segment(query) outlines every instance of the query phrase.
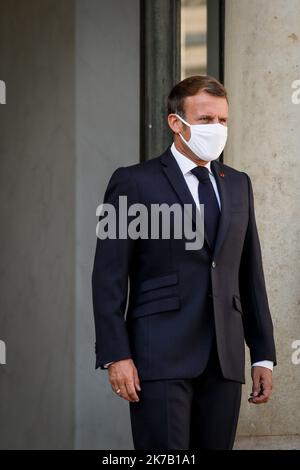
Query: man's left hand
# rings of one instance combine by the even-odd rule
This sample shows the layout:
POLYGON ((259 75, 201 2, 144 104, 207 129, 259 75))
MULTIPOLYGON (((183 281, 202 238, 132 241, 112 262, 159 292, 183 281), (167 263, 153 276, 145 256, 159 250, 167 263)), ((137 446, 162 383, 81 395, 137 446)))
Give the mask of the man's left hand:
POLYGON ((251 397, 247 400, 251 403, 258 404, 266 403, 269 399, 272 391, 273 386, 272 371, 266 367, 254 366, 252 369, 251 374, 253 383, 251 397))

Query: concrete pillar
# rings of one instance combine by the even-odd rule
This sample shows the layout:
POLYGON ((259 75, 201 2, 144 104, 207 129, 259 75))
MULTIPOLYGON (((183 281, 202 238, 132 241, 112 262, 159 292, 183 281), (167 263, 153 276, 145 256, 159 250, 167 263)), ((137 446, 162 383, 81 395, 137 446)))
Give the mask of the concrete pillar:
POLYGON ((139 0, 111 0, 107 2, 96 0, 30 0, 15 2, 0 0, 0 78, 6 85, 6 103, 1 106, 0 170, 0 284, 0 449, 61 449, 76 448, 119 449, 132 447, 128 404, 113 393, 107 379, 107 372, 94 370, 94 328, 91 291, 91 274, 96 241, 96 207, 101 202, 109 177, 117 167, 139 161, 139 0), (6 365, 3 357, 6 344, 6 365))
POLYGON ((74 76, 74 5, 72 0, 28 0, 24 3, 1 0, 0 5, 0 76, 6 85, 6 104, 1 105, 0 176, 0 244, 1 248, 0 267, 0 337, 6 344, 6 365, 0 365, 0 448, 5 449, 72 448, 74 440, 74 383, 75 233, 74 226, 75 212, 74 76))
POLYGON ((167 97, 171 89, 180 79, 180 0, 141 0, 141 58, 142 62, 141 73, 141 136, 141 152, 142 160, 148 160, 161 154, 174 140, 167 123, 167 97))
POLYGON ((229 139, 224 162, 249 174, 252 180, 255 195, 257 224, 260 234, 270 306, 274 322, 279 363, 274 372, 275 387, 272 399, 269 404, 257 407, 247 403, 247 396, 251 390, 250 369, 244 392, 238 435, 237 448, 300 448, 299 392, 300 388, 300 365, 292 364, 292 341, 300 339, 299 293, 300 277, 299 269, 300 249, 299 241, 300 221, 299 203, 300 199, 300 161, 299 157, 300 141, 299 125, 300 117, 300 105, 292 104, 292 83, 300 77, 300 0, 253 0, 249 2, 238 0, 226 0, 225 32, 225 84, 229 92, 230 108, 230 124, 229 139))

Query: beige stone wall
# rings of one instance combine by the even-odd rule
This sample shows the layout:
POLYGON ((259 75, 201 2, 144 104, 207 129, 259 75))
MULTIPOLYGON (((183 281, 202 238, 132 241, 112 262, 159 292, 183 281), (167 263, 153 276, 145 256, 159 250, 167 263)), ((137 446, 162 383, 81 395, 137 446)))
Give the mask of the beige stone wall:
POLYGON ((299 191, 300 167, 300 104, 292 104, 292 83, 300 77, 300 0, 295 0, 226 0, 225 83, 229 92, 230 104, 230 135, 225 157, 226 163, 249 174, 252 180, 255 195, 257 224, 260 234, 269 300, 275 328, 278 358, 278 364, 274 372, 275 387, 272 399, 269 404, 257 407, 247 403, 247 394, 251 391, 250 370, 248 382, 245 387, 238 433, 240 437, 236 446, 240 448, 300 448, 300 366, 292 363, 292 342, 300 338, 300 273, 299 269, 300 253, 299 236, 300 228, 299 191))

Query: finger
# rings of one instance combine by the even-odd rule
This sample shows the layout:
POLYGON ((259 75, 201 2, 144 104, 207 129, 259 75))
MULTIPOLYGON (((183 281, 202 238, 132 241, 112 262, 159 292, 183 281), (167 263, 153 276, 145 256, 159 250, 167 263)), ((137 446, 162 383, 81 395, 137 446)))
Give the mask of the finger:
POLYGON ((253 403, 258 404, 264 403, 268 402, 269 399, 271 394, 272 389, 268 387, 268 388, 262 390, 262 391, 259 396, 255 397, 254 397, 251 399, 253 403))
POLYGON ((251 403, 256 404, 258 404, 256 405, 266 403, 268 400, 268 398, 267 398, 262 395, 261 396, 253 398, 249 398, 249 400, 247 400, 251 403))
POLYGON ((261 396, 265 398, 266 400, 267 401, 270 397, 272 392, 272 388, 270 387, 264 387, 261 396))
POLYGON ((253 379, 252 392, 253 397, 254 397, 258 396, 261 390, 260 378, 259 375, 254 375, 253 379))
POLYGON ((115 380, 111 382, 111 386, 113 391, 119 395, 121 394, 116 392, 119 390, 120 390, 120 388, 118 382, 115 380))
POLYGON ((272 383, 266 382, 261 382, 261 394, 267 397, 269 397, 271 395, 272 389, 272 383))
POLYGON ((118 393, 118 397, 119 396, 128 401, 131 401, 127 391, 127 389, 125 385, 125 383, 122 383, 118 385, 118 389, 120 389, 120 393, 118 393))
POLYGON ((131 382, 127 382, 126 385, 127 392, 130 399, 130 400, 135 402, 139 401, 139 398, 136 392, 135 385, 133 381, 131 382))
POLYGON ((134 371, 134 385, 137 391, 141 391, 141 389, 139 377, 136 368, 134 371))
POLYGON ((263 383, 262 385, 263 389, 263 393, 269 395, 272 393, 272 384, 267 383, 263 383))
POLYGON ((113 390, 114 391, 118 389, 118 385, 116 381, 117 380, 110 380, 110 383, 111 387, 113 390))
POLYGON ((250 397, 248 400, 249 403, 255 404, 259 404, 266 403, 268 400, 269 399, 262 395, 255 397, 250 397))
POLYGON ((109 380, 111 387, 113 390, 114 391, 118 390, 119 387, 118 384, 117 380, 114 378, 110 378, 109 380))

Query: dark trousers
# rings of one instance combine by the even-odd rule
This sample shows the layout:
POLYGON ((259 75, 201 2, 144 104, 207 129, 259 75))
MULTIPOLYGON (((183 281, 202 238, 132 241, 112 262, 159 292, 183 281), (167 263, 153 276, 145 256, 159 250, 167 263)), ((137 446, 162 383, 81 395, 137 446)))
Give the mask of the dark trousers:
POLYGON ((173 450, 220 449, 227 450, 232 449, 235 437, 241 400, 241 383, 224 379, 222 375, 215 344, 214 345, 205 371, 199 377, 188 379, 180 379, 145 381, 141 382, 140 402, 130 403, 130 415, 134 448, 146 450, 159 450, 168 449, 173 450))

